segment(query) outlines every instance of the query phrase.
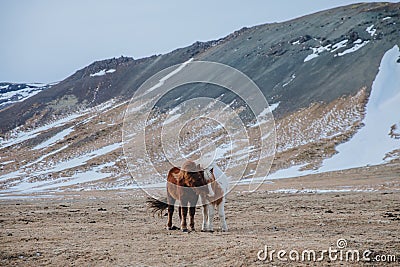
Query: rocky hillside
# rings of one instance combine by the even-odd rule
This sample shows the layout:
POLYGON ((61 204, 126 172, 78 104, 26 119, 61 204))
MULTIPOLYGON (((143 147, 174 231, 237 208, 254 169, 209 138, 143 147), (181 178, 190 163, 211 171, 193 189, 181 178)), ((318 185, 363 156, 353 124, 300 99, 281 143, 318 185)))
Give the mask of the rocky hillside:
MULTIPOLYGON (((12 194, 65 189, 94 189, 131 188, 137 186, 127 169, 122 147, 122 129, 124 113, 132 96, 142 83, 162 69, 191 60, 198 61, 203 60, 223 63, 241 71, 252 79, 260 88, 273 109, 276 128, 276 153, 272 168, 273 176, 291 176, 322 171, 339 170, 326 160, 348 153, 342 147, 363 135, 375 137, 368 142, 383 144, 381 148, 363 152, 374 154, 378 159, 368 159, 342 168, 362 167, 372 164, 398 164, 400 152, 399 136, 400 110, 388 100, 399 100, 400 54, 400 4, 386 3, 372 3, 351 5, 320 12, 282 23, 266 24, 250 28, 244 28, 218 40, 203 43, 197 42, 188 47, 178 49, 167 54, 138 59, 122 57, 95 62, 62 81, 44 90, 37 90, 33 96, 15 103, 0 90, 0 95, 8 101, 7 107, 0 110, 0 128, 2 140, 0 146, 0 187, 3 194, 12 194), (373 125, 379 118, 379 114, 386 114, 379 124, 373 125)), ((203 96, 215 98, 235 109, 240 109, 240 102, 235 95, 223 88, 206 84, 193 84, 183 86, 164 97, 158 104, 162 111, 158 119, 170 119, 178 105, 188 99, 203 96)), ((204 136, 212 136, 218 149, 219 163, 223 164, 227 153, 227 140, 223 138, 223 131, 216 127, 196 131, 196 135, 185 144, 187 151, 197 150, 190 144, 204 136)), ((229 151, 233 162, 241 162, 243 154, 257 152, 257 146, 251 147, 238 143, 229 151)), ((245 173, 245 177, 251 177, 254 167, 250 161, 245 173)), ((141 169, 146 160, 141 157, 133 167, 141 169)), ((158 162, 163 162, 165 158, 159 157, 158 162)), ((361 149, 353 144, 353 149, 361 149)))
MULTIPOLYGON (((176 50, 164 55, 157 55, 147 58, 136 60, 124 57, 96 62, 81 70, 44 92, 0 112, 1 123, 0 130, 3 134, 17 126, 21 125, 34 116, 42 119, 42 123, 52 117, 100 104, 115 98, 125 100, 130 98, 136 90, 147 78, 166 67, 185 62, 192 57, 196 60, 206 60, 223 63, 242 71, 258 84, 270 103, 282 102, 274 114, 278 117, 308 106, 312 103, 322 101, 328 103, 344 95, 353 95, 361 88, 366 87, 369 92, 383 54, 395 44, 399 44, 399 4, 376 3, 351 5, 317 13, 282 23, 266 24, 250 28, 243 28, 221 39, 204 43, 197 42, 190 46, 176 50)), ((201 93, 200 86, 188 88, 187 95, 193 97, 201 93)), ((222 100, 228 103, 232 100, 233 96, 226 94, 222 100)), ((221 90, 212 90, 211 95, 215 97, 221 95, 221 90)))

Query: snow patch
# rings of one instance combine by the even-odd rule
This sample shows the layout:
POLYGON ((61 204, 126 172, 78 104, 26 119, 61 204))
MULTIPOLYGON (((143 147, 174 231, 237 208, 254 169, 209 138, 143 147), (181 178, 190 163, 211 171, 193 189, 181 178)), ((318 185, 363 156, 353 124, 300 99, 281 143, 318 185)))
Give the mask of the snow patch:
POLYGON ((36 192, 40 192, 53 189, 59 189, 63 187, 99 180, 110 177, 113 173, 105 173, 101 172, 102 169, 114 165, 114 163, 107 163, 97 166, 90 170, 85 172, 79 172, 75 173, 72 177, 59 178, 53 181, 48 180, 44 181, 31 182, 25 181, 14 186, 4 191, 7 192, 23 192, 24 194, 29 193, 36 192))
POLYGON ((34 147, 34 148, 32 149, 37 150, 49 147, 62 140, 72 132, 74 131, 73 127, 65 129, 64 130, 58 133, 49 139, 34 147))
POLYGON ((376 29, 374 29, 374 25, 372 25, 368 27, 367 26, 366 31, 372 36, 374 36, 376 32, 376 29))
POLYGON ((309 55, 304 59, 304 63, 305 62, 309 61, 319 56, 318 54, 313 54, 315 53, 309 55))
POLYGON ((294 73, 291 77, 291 79, 287 82, 282 85, 282 87, 285 87, 291 83, 296 77, 296 76, 294 73))
POLYGON ((365 189, 367 190, 359 189, 300 189, 302 190, 296 189, 276 189, 278 190, 268 191, 270 193, 274 193, 293 194, 318 194, 337 193, 357 192, 372 192, 375 190, 371 189, 365 189))
POLYGON ((304 62, 310 61, 311 60, 317 57, 322 53, 326 51, 333 53, 338 50, 342 48, 346 47, 349 40, 347 39, 345 39, 333 45, 331 44, 329 44, 325 46, 315 47, 317 48, 311 47, 311 48, 313 51, 313 53, 307 56, 304 60, 304 62))
POLYGON ((326 45, 328 46, 315 47, 317 48, 311 47, 311 48, 313 51, 313 53, 307 56, 304 60, 304 62, 310 61, 311 60, 317 57, 322 53, 325 51, 330 51, 330 48, 331 44, 326 45))
POLYGON ((0 162, 0 164, 4 166, 5 165, 15 162, 14 160, 9 160, 11 161, 0 162))
POLYGON ((277 107, 278 109, 278 107, 280 103, 280 100, 279 102, 271 104, 270 106, 269 104, 270 112, 273 112, 277 107))
POLYGON ((107 154, 117 149, 122 147, 122 143, 114 143, 84 154, 75 158, 70 159, 66 161, 59 162, 54 165, 49 167, 44 170, 39 170, 27 173, 24 169, 32 165, 41 161, 45 158, 49 156, 59 152, 67 147, 67 145, 59 149, 48 154, 43 156, 34 162, 20 168, 20 170, 16 171, 0 176, 0 181, 4 181, 13 178, 29 176, 29 177, 45 175, 63 171, 77 167, 85 165, 89 161, 93 159, 107 154))
POLYGON ((256 127, 260 125, 268 122, 268 117, 265 117, 269 114, 267 113, 271 113, 279 106, 280 102, 279 100, 279 102, 269 105, 270 106, 266 108, 257 116, 257 120, 254 124, 250 124, 247 126, 252 127, 256 127))
POLYGON ((387 157, 387 153, 400 148, 400 140, 391 137, 390 132, 394 125, 398 124, 400 109, 398 103, 400 103, 400 65, 396 62, 400 54, 398 45, 387 51, 382 59, 379 71, 373 83, 370 97, 366 107, 366 114, 363 122, 365 126, 358 131, 349 141, 336 147, 337 153, 332 157, 323 161, 322 166, 317 170, 302 170, 307 164, 292 166, 286 169, 282 169, 265 177, 259 177, 251 179, 253 181, 261 181, 286 178, 298 177, 313 174, 354 168, 382 164, 392 159, 387 157))
POLYGON ((58 172, 84 165, 89 161, 97 157, 105 155, 117 149, 122 147, 122 143, 116 143, 114 144, 108 145, 101 148, 85 154, 81 156, 71 159, 67 161, 63 161, 58 163, 54 166, 43 171, 40 171, 33 174, 34 175, 38 175, 58 172))
POLYGON ((143 102, 145 103, 141 103, 138 105, 137 106, 129 105, 129 110, 126 112, 133 113, 131 112, 136 112, 144 108, 148 103, 149 102, 143 102))
POLYGON ((337 56, 341 56, 355 52, 360 49, 366 45, 371 41, 367 40, 361 43, 355 43, 355 46, 352 47, 344 51, 337 54, 337 56))
POLYGON ((173 71, 162 78, 160 79, 158 83, 147 90, 147 92, 149 92, 153 91, 158 88, 162 86, 165 82, 173 76, 180 72, 185 66, 194 60, 193 58, 192 58, 187 61, 183 63, 177 68, 173 71))
POLYGON ((336 149, 339 153, 324 161, 320 171, 330 171, 347 169, 371 165, 375 165, 385 163, 384 158, 386 154, 400 147, 400 140, 391 138, 389 134, 391 126, 398 121, 400 112, 400 65, 396 61, 400 55, 399 47, 397 45, 385 53, 380 64, 379 71, 373 83, 370 97, 366 107, 366 115, 363 121, 365 126, 356 133, 351 140, 336 147, 336 149))
MULTIPOLYGON (((309 170, 305 171, 301 171, 299 170, 308 164, 301 164, 303 165, 298 165, 292 166, 286 169, 282 169, 275 172, 267 176, 267 179, 270 180, 276 179, 289 178, 302 176, 314 173, 316 172, 314 171, 309 170)), ((265 178, 254 178, 257 182, 257 179, 260 180, 265 178)))
POLYGON ((170 123, 171 123, 176 120, 180 117, 181 117, 182 114, 176 114, 171 116, 170 116, 164 121, 164 125, 166 125, 170 123))
POLYGON ((102 70, 101 70, 95 73, 91 74, 90 73, 90 77, 103 76, 107 74, 113 73, 117 70, 113 69, 107 69, 109 70, 104 69, 102 70))
POLYGON ((331 52, 333 53, 338 50, 342 48, 346 47, 348 40, 349 39, 345 39, 337 43, 332 46, 332 50, 331 52))
POLYGON ((60 152, 68 147, 68 145, 66 145, 62 147, 47 154, 41 156, 41 157, 34 161, 24 166, 23 168, 26 168, 38 163, 42 162, 44 159, 52 155, 56 154, 60 152))
POLYGON ((82 113, 76 113, 57 120, 53 122, 40 127, 33 129, 35 130, 27 131, 23 131, 15 133, 14 136, 7 140, 0 143, 0 149, 8 147, 17 144, 21 143, 30 139, 34 138, 40 134, 41 132, 46 131, 50 129, 62 126, 86 114, 82 113))
MULTIPOLYGON (((103 111, 107 109, 113 109, 125 103, 125 102, 115 106, 114 105, 115 100, 111 100, 106 102, 82 111, 68 115, 68 116, 58 119, 52 122, 34 129, 26 131, 19 131, 19 128, 15 128, 12 133, 10 137, 6 140, 0 138, 0 149, 6 148, 23 142, 34 138, 38 136, 42 132, 46 131, 50 129, 60 127, 73 121, 92 112, 99 112, 103 111)), ((85 123, 87 122, 96 115, 95 115, 85 120, 79 123, 85 123)))

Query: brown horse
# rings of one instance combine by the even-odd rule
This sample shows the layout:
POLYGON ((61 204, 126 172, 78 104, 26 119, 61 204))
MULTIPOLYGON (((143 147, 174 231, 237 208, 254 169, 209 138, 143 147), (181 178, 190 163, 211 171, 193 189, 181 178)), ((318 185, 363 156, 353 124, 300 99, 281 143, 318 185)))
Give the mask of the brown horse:
POLYGON ((168 216, 167 229, 172 230, 179 229, 171 224, 174 211, 174 205, 176 200, 180 201, 179 211, 179 215, 181 222, 181 230, 184 232, 188 232, 187 225, 187 218, 188 208, 189 206, 190 224, 191 230, 194 230, 194 220, 195 210, 199 195, 206 197, 209 195, 209 191, 207 183, 204 177, 204 171, 200 169, 200 166, 191 161, 186 161, 181 168, 174 167, 168 172, 167 181, 167 196, 166 201, 162 201, 152 198, 147 201, 150 208, 152 208, 154 212, 159 211, 161 212, 167 208, 168 208, 168 216))

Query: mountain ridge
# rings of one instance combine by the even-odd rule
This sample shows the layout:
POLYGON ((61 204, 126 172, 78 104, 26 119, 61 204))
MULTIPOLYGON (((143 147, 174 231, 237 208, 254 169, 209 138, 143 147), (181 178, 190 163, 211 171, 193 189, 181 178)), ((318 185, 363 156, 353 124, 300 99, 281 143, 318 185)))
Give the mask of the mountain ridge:
MULTIPOLYGON (((375 3, 371 4, 356 4, 332 9, 311 14, 285 22, 259 25, 249 28, 245 27, 217 40, 205 42, 197 42, 187 47, 179 48, 163 55, 155 55, 137 60, 125 57, 97 61, 76 72, 48 90, 10 108, 6 111, 0 111, 0 117, 3 121, 0 131, 3 134, 15 127, 23 124, 32 116, 43 117, 44 121, 53 115, 58 116, 70 111, 99 104, 114 98, 129 99, 137 88, 148 78, 157 72, 167 67, 184 62, 193 57, 197 60, 208 60, 226 64, 239 70, 246 74, 256 82, 271 103, 279 101, 283 102, 275 113, 278 117, 299 108, 303 108, 314 102, 323 101, 328 103, 343 95, 354 94, 365 85, 370 90, 372 79, 376 74, 379 61, 385 51, 395 43, 399 44, 398 35, 393 23, 398 22, 399 3, 375 3), (302 62, 311 52, 313 48, 337 43, 347 39, 348 43, 337 51, 343 51, 346 47, 351 49, 351 43, 359 39, 363 42, 370 41, 365 45, 370 47, 369 51, 377 55, 375 57, 365 57, 368 51, 361 49, 346 56, 334 58, 324 56, 324 63, 318 63, 327 51, 307 62, 302 62), (349 79, 341 68, 345 67, 350 68, 354 62, 362 65, 354 79, 349 79), (320 79, 321 68, 327 68, 326 63, 337 70, 324 79, 320 79), (109 75, 89 77, 94 73, 108 67, 118 71, 109 75), (299 85, 315 80, 320 84, 311 82, 311 90, 303 91, 296 95, 299 85), (47 103, 55 100, 65 103, 69 109, 57 109, 57 105, 48 107, 47 103), (282 85, 290 80, 296 71, 299 72, 291 84, 282 89, 282 85), (376 35, 371 35, 365 30, 375 24, 376 35), (10 120, 10 114, 17 114, 17 119, 10 120), (383 21, 381 20, 390 15, 392 19, 383 21), (345 84, 340 84, 340 79, 346 80, 345 84), (323 85, 325 90, 318 89, 323 85), (302 69, 299 65, 306 65, 302 69), (295 86, 296 90, 289 90, 295 86), (30 108, 36 106, 35 111, 30 108)), ((222 100, 226 103, 232 101, 233 95, 222 100)), ((201 87, 191 89, 194 95, 201 87)))
MULTIPOLYGON (((379 103, 383 107, 388 106, 380 101, 380 97, 397 99, 396 84, 400 84, 396 75, 400 69, 400 4, 373 3, 347 6, 317 13, 283 23, 267 24, 239 30, 221 39, 204 43, 197 42, 188 47, 180 48, 169 53, 136 60, 124 57, 98 61, 78 71, 63 81, 21 102, 0 110, 1 127, 0 150, 0 187, 5 194, 16 194, 60 189, 77 190, 91 189, 138 188, 125 162, 130 158, 123 151, 122 146, 129 140, 134 140, 135 132, 123 134, 124 120, 132 94, 146 79, 162 69, 191 60, 206 60, 224 63, 241 71, 255 81, 269 102, 275 118, 276 137, 276 153, 271 168, 272 178, 318 173, 324 166, 325 160, 342 155, 339 145, 350 143, 363 131, 374 129, 373 120, 377 115, 368 111, 368 103, 379 103)), ((150 126, 155 138, 163 122, 171 125, 180 114, 174 114, 185 100, 202 96, 216 98, 239 112, 242 104, 234 94, 221 87, 196 83, 175 88, 157 103, 161 107, 150 126)), ((178 133, 183 142, 182 151, 194 151, 195 155, 202 138, 214 138, 218 156, 217 163, 224 167, 227 158, 233 162, 235 168, 242 164, 243 154, 257 155, 259 147, 255 142, 248 144, 236 139, 230 150, 222 128, 211 124, 199 129, 195 127, 178 133)), ((388 145, 376 156, 385 167, 397 170, 400 162, 400 143, 397 147, 400 120, 391 115, 389 120, 380 125, 377 137, 386 140, 388 145)), ((140 129, 145 103, 133 98, 135 116, 128 122, 133 130, 140 129)), ((154 160, 157 164, 166 162, 165 155, 157 154, 160 140, 150 137, 154 148, 154 160)), ((248 178, 254 174, 256 163, 249 162, 243 177, 248 178)), ((134 169, 141 170, 146 159, 139 157, 132 163, 134 169)), ((268 140, 268 136, 258 136, 254 130, 251 137, 268 140)), ((395 107, 391 104, 385 114, 394 114, 395 107)), ((221 116, 230 116, 224 110, 214 110, 221 116)), ((154 177, 154 173, 149 172, 142 177, 154 177)), ((134 149, 141 150, 142 146, 138 145, 134 149)))

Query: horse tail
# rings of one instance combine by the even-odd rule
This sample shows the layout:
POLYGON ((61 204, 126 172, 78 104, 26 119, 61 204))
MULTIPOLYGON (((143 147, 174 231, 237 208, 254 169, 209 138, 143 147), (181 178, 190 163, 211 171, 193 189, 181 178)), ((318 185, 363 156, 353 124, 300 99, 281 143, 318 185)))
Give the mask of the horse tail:
POLYGON ((163 211, 168 208, 167 199, 168 198, 164 198, 161 200, 156 199, 152 197, 148 197, 146 202, 147 204, 148 209, 150 209, 151 210, 153 214, 159 213, 159 216, 162 216, 163 211))

